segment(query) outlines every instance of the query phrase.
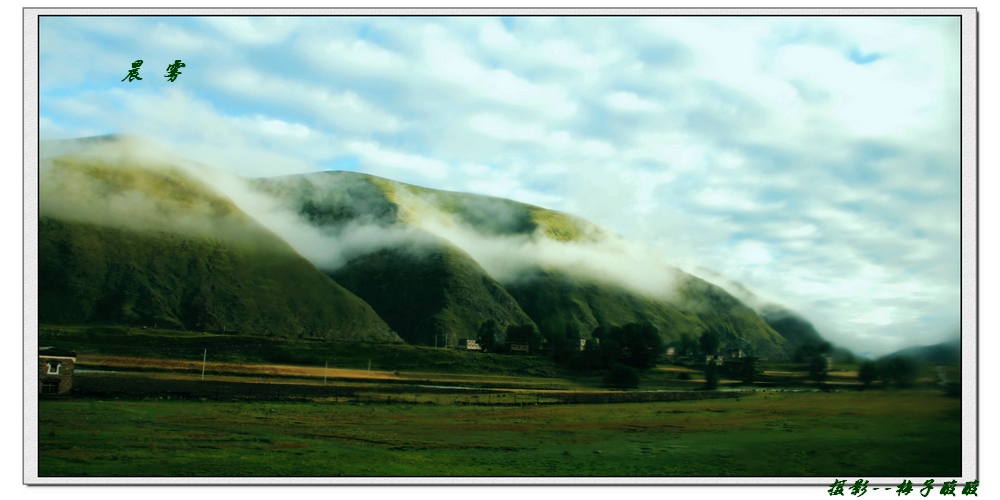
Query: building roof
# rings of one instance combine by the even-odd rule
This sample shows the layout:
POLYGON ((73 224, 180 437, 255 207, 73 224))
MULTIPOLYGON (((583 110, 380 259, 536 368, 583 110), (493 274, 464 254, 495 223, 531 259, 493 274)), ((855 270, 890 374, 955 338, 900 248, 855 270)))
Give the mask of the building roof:
POLYGON ((39 347, 39 356, 67 357, 71 357, 75 358, 77 355, 77 353, 69 350, 53 347, 39 347))

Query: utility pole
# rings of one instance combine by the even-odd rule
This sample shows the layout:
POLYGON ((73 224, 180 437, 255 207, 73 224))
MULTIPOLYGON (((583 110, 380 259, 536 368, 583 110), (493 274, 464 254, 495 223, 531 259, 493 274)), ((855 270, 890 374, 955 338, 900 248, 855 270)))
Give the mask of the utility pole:
POLYGON ((328 364, 328 360, 325 364, 324 373, 324 386, 328 385, 327 384, 327 378, 328 364))
POLYGON ((207 360, 207 347, 204 351, 203 356, 203 364, 201 376, 201 380, 204 380, 206 362, 207 360))

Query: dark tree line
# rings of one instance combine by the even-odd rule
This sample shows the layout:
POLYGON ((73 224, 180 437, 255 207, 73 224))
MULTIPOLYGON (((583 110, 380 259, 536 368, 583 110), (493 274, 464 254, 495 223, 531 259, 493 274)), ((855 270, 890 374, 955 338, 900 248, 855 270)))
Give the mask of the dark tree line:
POLYGON ((858 372, 858 378, 866 389, 876 380, 882 380, 882 388, 887 388, 891 384, 901 388, 911 387, 915 384, 918 371, 917 363, 911 358, 903 356, 894 356, 890 357, 884 357, 874 361, 868 359, 860 364, 858 372))
POLYGON ((504 331, 495 320, 489 319, 481 325, 477 333, 477 342, 484 352, 501 352, 505 350, 506 343, 522 343, 528 344, 530 352, 536 352, 542 347, 544 339, 533 324, 509 325, 504 331))
POLYGON ((635 322, 619 326, 610 326, 602 325, 595 329, 581 352, 579 336, 567 325, 564 339, 550 339, 553 359, 558 363, 577 370, 605 370, 604 383, 614 387, 638 387, 640 370, 654 367, 658 357, 665 348, 657 328, 648 322, 635 322))

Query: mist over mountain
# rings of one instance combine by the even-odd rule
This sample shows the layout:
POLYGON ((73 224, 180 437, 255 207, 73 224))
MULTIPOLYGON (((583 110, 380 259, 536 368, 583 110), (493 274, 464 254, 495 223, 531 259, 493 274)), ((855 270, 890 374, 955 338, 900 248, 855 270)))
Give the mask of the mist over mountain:
MULTIPOLYGON (((39 268, 39 321, 43 323, 84 324, 122 324, 332 340, 401 341, 368 305, 329 279, 285 243, 213 189, 180 169, 129 156, 127 142, 98 158, 94 150, 52 158, 40 169, 39 268)), ((81 144, 115 145, 115 138, 81 144)))
MULTIPOLYGON (((479 324, 491 318, 501 326, 532 321, 547 338, 589 338, 596 327, 640 321, 651 321, 666 341, 677 341, 683 334, 698 336, 708 328, 721 332, 725 344, 755 349, 762 355, 779 356, 789 352, 787 342, 748 307, 720 288, 681 271, 640 246, 632 244, 579 218, 514 201, 470 194, 438 191, 357 173, 325 172, 250 181, 255 190, 281 198, 286 210, 296 213, 299 219, 327 235, 323 250, 312 258, 318 267, 366 301, 408 341, 431 344, 434 340, 472 337, 479 324), (364 239, 368 251, 357 243, 359 234, 383 235, 364 239)), ((316 241, 292 242, 304 254, 314 254, 316 241)))
POLYGON ((161 152, 139 139, 115 137, 49 144, 40 167, 40 321, 56 322, 160 323, 180 328, 265 333, 290 338, 349 339, 452 345, 460 338, 475 338, 479 325, 491 319, 500 325, 533 324, 549 338, 589 337, 596 328, 648 320, 667 342, 713 330, 722 334, 723 346, 741 347, 763 356, 786 356, 800 343, 821 338, 813 327, 783 328, 788 321, 757 311, 739 295, 670 265, 652 251, 569 214, 499 198, 429 189, 359 173, 325 172, 246 180, 161 152))

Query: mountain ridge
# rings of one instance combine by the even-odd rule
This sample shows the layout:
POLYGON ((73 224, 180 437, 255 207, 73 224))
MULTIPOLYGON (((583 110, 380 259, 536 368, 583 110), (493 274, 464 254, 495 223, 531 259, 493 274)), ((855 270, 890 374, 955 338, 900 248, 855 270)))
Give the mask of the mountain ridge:
MULTIPOLYGON (((242 266, 273 275, 278 270, 249 266, 266 248, 316 287, 353 305, 337 314, 360 318, 339 320, 368 331, 367 338, 431 345, 475 337, 480 325, 491 320, 503 327, 529 323, 554 340, 568 334, 587 339, 594 328, 638 321, 653 322, 666 342, 712 330, 722 334, 723 346, 741 347, 765 356, 789 356, 796 342, 785 337, 758 312, 721 287, 687 273, 598 226, 576 216, 502 198, 421 187, 356 172, 329 171, 233 181, 275 207, 251 207, 228 186, 220 191, 205 183, 204 178, 179 168, 139 168, 145 157, 120 155, 117 166, 104 165, 99 154, 69 152, 48 160, 41 192, 46 239, 47 273, 87 276, 82 260, 74 269, 58 267, 68 247, 93 245, 91 259, 108 259, 116 238, 128 242, 125 246, 154 245, 202 273, 186 274, 160 259, 144 256, 104 295, 139 293, 154 303, 182 287, 152 278, 146 267, 189 277, 205 302, 246 309, 235 297, 239 288, 259 286, 248 276, 219 281, 203 256, 227 262, 230 275, 242 266), (227 301, 211 295, 221 286, 227 301), (164 243, 181 235, 191 241, 164 243), (309 233, 309 241, 297 240, 297 233, 309 233), (59 196, 67 188, 73 196, 59 196)), ((253 314, 180 312, 179 299, 171 298, 173 320, 186 327, 216 327, 253 314)), ((302 325, 303 309, 276 311, 289 338, 305 335, 315 327, 302 325)), ((157 315, 131 301, 116 301, 121 321, 144 321, 157 315)), ((125 139, 107 138, 63 149, 111 148, 123 141, 136 151, 142 149, 125 139)), ((276 284, 279 294, 297 295, 294 284, 276 284)), ((316 338, 341 338, 345 333, 328 328, 316 338)), ((83 322, 96 319, 81 313, 83 322)), ((267 327, 242 325, 258 331, 267 327)))

